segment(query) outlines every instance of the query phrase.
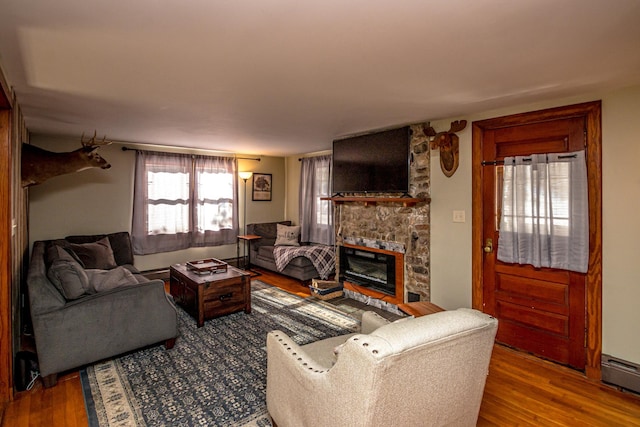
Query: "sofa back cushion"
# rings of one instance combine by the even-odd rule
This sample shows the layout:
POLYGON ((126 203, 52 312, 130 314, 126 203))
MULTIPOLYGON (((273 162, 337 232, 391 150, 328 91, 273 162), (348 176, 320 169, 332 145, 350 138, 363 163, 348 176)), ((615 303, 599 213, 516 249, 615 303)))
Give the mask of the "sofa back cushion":
POLYGON ((60 246, 56 245, 50 245, 47 250, 46 257, 50 264, 47 270, 47 276, 54 285, 64 297, 65 299, 70 300, 76 299, 86 294, 89 287, 89 279, 84 269, 73 256, 60 246))
POLYGON ((110 243, 115 261, 117 265, 134 265, 133 247, 132 249, 130 234, 127 232, 116 232, 116 233, 93 235, 80 235, 68 236, 64 239, 70 243, 78 244, 91 243, 96 242, 106 237, 107 237, 110 243))
POLYGON ((84 267, 90 269, 110 270, 117 266, 109 239, 105 237, 95 242, 78 244, 79 243, 69 243, 69 247, 77 256, 81 260, 84 267))

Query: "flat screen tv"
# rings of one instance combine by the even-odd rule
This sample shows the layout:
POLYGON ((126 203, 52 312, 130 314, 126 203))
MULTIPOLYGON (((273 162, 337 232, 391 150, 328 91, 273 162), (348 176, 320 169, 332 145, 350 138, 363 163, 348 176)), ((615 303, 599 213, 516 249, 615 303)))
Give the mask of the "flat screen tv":
POLYGON ((334 195, 339 195, 345 193, 408 193, 409 185, 410 127, 406 127, 346 138, 333 141, 333 155, 332 188, 334 195))

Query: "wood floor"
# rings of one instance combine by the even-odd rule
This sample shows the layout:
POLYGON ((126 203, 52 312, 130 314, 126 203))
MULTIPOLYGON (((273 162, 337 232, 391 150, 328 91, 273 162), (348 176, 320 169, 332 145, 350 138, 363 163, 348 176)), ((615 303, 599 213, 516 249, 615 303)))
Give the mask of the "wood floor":
MULTIPOLYGON (((493 353, 478 422, 480 426, 640 426, 640 395, 619 391, 610 386, 588 380, 580 373, 502 346, 496 345, 493 353)), ((42 426, 88 426, 78 371, 61 376, 56 387, 44 390, 39 382, 31 391, 18 393, 14 401, 6 408, 1 427, 42 426)), ((261 270, 263 274, 255 278, 303 296, 309 295, 308 289, 297 281, 261 270)))

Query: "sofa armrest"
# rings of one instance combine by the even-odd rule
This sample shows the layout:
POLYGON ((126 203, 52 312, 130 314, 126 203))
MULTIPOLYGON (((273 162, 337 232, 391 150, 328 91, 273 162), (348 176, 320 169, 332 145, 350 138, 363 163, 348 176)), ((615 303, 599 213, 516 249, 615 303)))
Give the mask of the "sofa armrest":
POLYGON ((391 323, 391 322, 383 317, 372 311, 367 311, 362 314, 361 331, 362 334, 369 334, 374 331, 380 327, 385 325, 391 323))
POLYGON ((267 335, 267 410, 277 425, 283 427, 307 425, 345 425, 363 427, 371 424, 366 417, 368 399, 363 399, 366 390, 371 390, 374 379, 371 373, 371 367, 357 353, 363 354, 367 351, 359 344, 346 345, 347 358, 339 357, 335 365, 329 369, 324 368, 314 361, 308 353, 283 332, 275 330, 267 335))

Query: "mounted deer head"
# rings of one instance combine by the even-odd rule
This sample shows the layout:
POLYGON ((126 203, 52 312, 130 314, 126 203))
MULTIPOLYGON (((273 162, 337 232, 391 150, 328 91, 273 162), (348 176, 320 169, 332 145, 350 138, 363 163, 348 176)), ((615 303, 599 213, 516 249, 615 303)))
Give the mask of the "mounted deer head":
POLYGON ((466 120, 452 122, 450 130, 436 133, 433 127, 429 126, 424 128, 425 135, 429 137, 431 149, 439 149, 440 153, 440 164, 442 170, 446 177, 451 177, 457 169, 459 162, 459 138, 455 133, 463 130, 466 126, 466 120))
POLYGON ((81 139, 82 148, 76 150, 71 152, 60 153, 52 152, 27 144, 22 144, 22 160, 21 164, 22 186, 26 187, 39 184, 55 176, 77 172, 87 169, 96 167, 104 169, 108 169, 112 166, 96 152, 100 146, 111 144, 111 141, 106 141, 106 135, 102 141, 96 141, 96 131, 93 137, 84 141, 84 134, 82 134, 81 139))

